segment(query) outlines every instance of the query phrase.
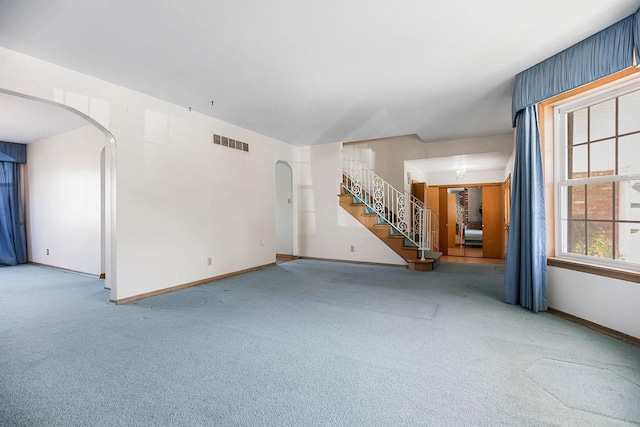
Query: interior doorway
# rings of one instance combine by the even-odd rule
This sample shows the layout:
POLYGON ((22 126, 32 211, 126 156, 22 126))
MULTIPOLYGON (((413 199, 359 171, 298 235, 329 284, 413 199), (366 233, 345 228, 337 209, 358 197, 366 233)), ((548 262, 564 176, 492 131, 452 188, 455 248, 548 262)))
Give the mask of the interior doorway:
POLYGON ((275 199, 276 210, 275 214, 276 220, 276 259, 281 261, 293 259, 293 239, 294 235, 293 231, 293 178, 292 169, 288 163, 281 161, 277 161, 275 167, 275 177, 276 201, 275 199))
POLYGON ((482 258, 503 259, 503 193, 502 184, 475 185, 439 187, 440 232, 440 248, 444 255, 465 258, 482 258))
POLYGON ((448 230, 449 235, 448 242, 448 255, 455 256, 479 258, 483 257, 482 187, 459 187, 448 189, 448 193, 447 212, 449 225, 448 230), (450 226, 453 222, 454 226, 450 226))
POLYGON ((20 144, 26 144, 28 153, 23 173, 24 177, 21 197, 25 207, 25 217, 28 257, 28 261, 105 278, 104 287, 111 291, 110 296, 111 301, 117 300, 115 237, 115 174, 116 146, 114 137, 105 127, 88 115, 64 104, 11 91, 0 89, 0 100, 7 111, 14 113, 9 121, 2 122, 3 139, 13 140, 20 144))

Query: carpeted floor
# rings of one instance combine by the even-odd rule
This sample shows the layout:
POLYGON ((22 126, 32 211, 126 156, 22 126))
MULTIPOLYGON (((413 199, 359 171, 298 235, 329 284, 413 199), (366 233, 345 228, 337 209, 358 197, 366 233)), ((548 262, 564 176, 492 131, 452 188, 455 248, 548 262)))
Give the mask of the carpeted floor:
POLYGON ((300 260, 248 274, 122 306, 111 305, 100 280, 30 265, 0 268, 0 425, 188 425, 474 425, 599 426, 640 424, 640 349, 548 314, 533 314, 521 308, 500 303, 499 296, 503 277, 500 269, 449 265, 429 274, 401 269, 300 260))

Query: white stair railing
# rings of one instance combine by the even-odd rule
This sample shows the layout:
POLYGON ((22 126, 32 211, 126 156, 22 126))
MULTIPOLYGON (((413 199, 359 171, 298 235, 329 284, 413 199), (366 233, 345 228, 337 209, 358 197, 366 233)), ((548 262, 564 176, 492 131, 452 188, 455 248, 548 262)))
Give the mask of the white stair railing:
POLYGON ((431 230, 429 234, 431 239, 430 242, 431 242, 430 249, 433 252, 439 252, 439 214, 431 210, 427 210, 430 217, 430 228, 427 230, 431 230))
MULTIPOLYGON (((437 229, 435 233, 432 226, 437 217, 432 211, 425 208, 424 203, 407 192, 400 192, 352 156, 343 152, 343 174, 342 184, 345 189, 397 231, 417 246, 421 253, 421 259, 425 260, 424 253, 431 250, 434 236, 437 240, 437 229)), ((439 222, 435 222, 436 227, 439 222)))

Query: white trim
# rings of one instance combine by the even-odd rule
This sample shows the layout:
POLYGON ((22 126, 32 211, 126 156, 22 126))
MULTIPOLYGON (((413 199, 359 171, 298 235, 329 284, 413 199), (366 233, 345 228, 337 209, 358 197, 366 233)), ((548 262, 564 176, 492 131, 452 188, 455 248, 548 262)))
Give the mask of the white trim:
POLYGON ((632 79, 612 86, 607 86, 601 89, 596 89, 584 95, 579 95, 564 102, 560 102, 554 106, 554 110, 559 110, 563 115, 580 109, 592 105, 617 97, 621 96, 627 93, 640 89, 640 77, 634 76, 632 79))
POLYGON ((556 256, 561 257, 565 252, 563 237, 565 232, 562 221, 562 210, 564 206, 561 202, 562 200, 558 183, 559 178, 565 176, 565 165, 563 152, 565 148, 566 134, 566 114, 562 114, 559 107, 554 107, 554 113, 556 116, 556 128, 554 134, 554 161, 555 165, 554 186, 555 209, 554 207, 555 221, 555 240, 556 256), (565 135, 560 135, 563 131, 565 135))
POLYGON ((563 197, 568 187, 572 186, 614 182, 624 182, 640 180, 640 174, 613 175, 571 179, 567 179, 566 171, 567 129, 567 114, 590 106, 622 96, 628 93, 640 90, 640 78, 636 77, 633 79, 579 96, 553 106, 554 116, 554 160, 555 164, 554 171, 555 205, 554 214, 556 226, 555 230, 556 258, 599 266, 636 271, 640 271, 640 264, 630 262, 569 253, 567 252, 566 239, 568 221, 566 219, 568 206, 563 197))
POLYGON ((117 264, 116 199, 117 147, 116 140, 112 133, 104 126, 88 115, 79 111, 74 108, 58 102, 2 88, 0 88, 0 92, 17 97, 34 101, 64 109, 82 118, 102 132, 105 138, 105 166, 105 186, 104 225, 105 229, 104 242, 100 242, 104 247, 104 260, 105 288, 111 290, 110 299, 114 302, 117 298, 117 264))
POLYGON ((591 256, 582 255, 576 254, 566 253, 561 256, 556 256, 556 258, 569 261, 573 261, 596 266, 608 267, 616 269, 636 272, 640 272, 640 264, 604 258, 599 258, 591 256))
POLYGON ((583 178, 569 179, 562 180, 560 181, 556 180, 556 184, 564 186, 575 185, 589 185, 601 183, 616 182, 629 181, 633 181, 640 180, 640 172, 635 174, 613 175, 600 176, 583 178))

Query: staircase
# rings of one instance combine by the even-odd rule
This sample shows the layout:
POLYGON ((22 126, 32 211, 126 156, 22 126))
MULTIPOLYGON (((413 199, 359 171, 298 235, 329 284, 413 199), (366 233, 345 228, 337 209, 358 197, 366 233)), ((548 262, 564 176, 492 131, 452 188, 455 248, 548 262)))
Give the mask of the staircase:
POLYGON ((343 153, 343 162, 342 181, 340 191, 340 206, 348 212, 407 262, 409 269, 420 271, 433 271, 439 264, 442 253, 437 252, 439 219, 436 214, 425 208, 424 203, 407 193, 400 192, 350 155, 343 153))

